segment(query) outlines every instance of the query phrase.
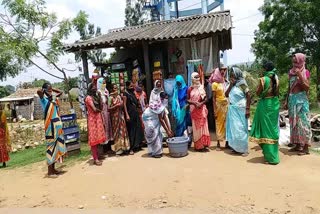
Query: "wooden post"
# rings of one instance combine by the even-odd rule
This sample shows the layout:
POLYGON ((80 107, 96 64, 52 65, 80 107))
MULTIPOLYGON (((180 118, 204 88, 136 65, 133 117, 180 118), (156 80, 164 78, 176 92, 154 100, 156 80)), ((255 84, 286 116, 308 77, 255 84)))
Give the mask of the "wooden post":
POLYGON ((89 74, 88 61, 87 52, 83 51, 81 53, 81 57, 83 66, 83 70, 86 81, 87 86, 89 83, 89 74))
POLYGON ((152 75, 150 69, 149 52, 149 47, 147 42, 143 42, 142 46, 143 46, 144 65, 145 69, 146 76, 146 80, 147 94, 150 95, 152 88, 152 75))

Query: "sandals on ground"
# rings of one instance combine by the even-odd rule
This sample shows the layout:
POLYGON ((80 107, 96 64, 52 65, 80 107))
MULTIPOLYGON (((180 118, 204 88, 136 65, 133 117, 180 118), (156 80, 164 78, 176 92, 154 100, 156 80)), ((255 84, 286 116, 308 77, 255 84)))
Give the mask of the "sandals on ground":
POLYGON ((102 164, 102 162, 98 160, 95 160, 94 163, 94 165, 99 166, 103 165, 102 164))

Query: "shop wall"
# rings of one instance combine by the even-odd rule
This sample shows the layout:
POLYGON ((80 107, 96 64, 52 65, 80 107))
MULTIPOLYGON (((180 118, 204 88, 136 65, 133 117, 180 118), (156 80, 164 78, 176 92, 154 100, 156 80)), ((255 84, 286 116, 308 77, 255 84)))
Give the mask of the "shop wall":
MULTIPOLYGON (((139 65, 143 72, 144 72, 144 68, 143 51, 142 46, 138 46, 136 47, 121 49, 117 50, 116 54, 113 59, 112 63, 124 62, 129 60, 130 61, 136 60, 137 59, 139 63, 139 65)), ((134 67, 130 64, 126 64, 126 65, 128 68, 128 73, 130 80, 131 78, 131 72, 133 68, 134 67)))
POLYGON ((187 70, 186 68, 187 64, 187 60, 192 59, 191 39, 184 39, 182 40, 173 40, 168 42, 168 56, 169 72, 169 76, 175 77, 175 76, 179 74, 183 76, 184 76, 185 80, 187 79, 187 70))

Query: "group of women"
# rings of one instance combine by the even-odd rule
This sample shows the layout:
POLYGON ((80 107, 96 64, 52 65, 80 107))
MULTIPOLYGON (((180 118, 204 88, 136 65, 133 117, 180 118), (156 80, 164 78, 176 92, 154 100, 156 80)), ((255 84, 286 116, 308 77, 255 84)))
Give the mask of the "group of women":
MULTIPOLYGON (((195 72, 191 75, 192 83, 189 88, 181 75, 177 75, 170 109, 173 117, 175 130, 173 132, 168 115, 168 96, 165 94, 160 80, 155 81, 154 88, 151 93, 148 104, 146 95, 141 84, 137 86, 131 82, 126 82, 126 90, 124 94, 120 94, 116 84, 107 90, 105 79, 94 76, 88 87, 88 92, 85 100, 88 116, 88 139, 95 165, 101 165, 98 154, 98 145, 113 142, 111 148, 116 155, 133 154, 141 149, 144 141, 147 145, 150 157, 158 158, 162 157, 162 148, 163 134, 160 127, 166 132, 168 137, 183 136, 188 131, 188 126, 192 126, 194 149, 201 152, 208 151, 211 142, 208 124, 208 120, 215 120, 217 143, 216 150, 221 150, 221 144, 224 140, 226 148, 230 148, 233 152, 244 156, 248 155, 248 141, 256 142, 261 146, 265 161, 269 164, 279 164, 279 111, 280 107, 279 96, 279 81, 275 67, 270 61, 263 65, 264 73, 259 80, 259 85, 256 92, 259 98, 250 133, 248 129, 248 119, 250 115, 250 99, 249 88, 241 70, 235 67, 230 69, 230 82, 226 78, 227 68, 222 66, 214 70, 206 84, 202 83, 199 74, 195 72), (211 85, 214 117, 208 119, 208 96, 204 85, 211 85)), ((308 117, 309 111, 308 97, 310 73, 305 67, 306 59, 304 54, 298 53, 292 56, 293 67, 289 72, 289 80, 288 95, 284 106, 289 109, 290 133, 290 151, 302 155, 309 154, 309 149, 311 138, 311 129, 308 117)), ((48 165, 48 176, 56 176, 61 173, 55 169, 55 162, 61 161, 66 152, 66 147, 64 142, 62 126, 59 114, 59 102, 57 98, 63 93, 53 88, 46 82, 38 92, 44 112, 45 128, 45 134, 47 149, 46 154, 48 165)), ((0 161, 4 167, 9 159, 10 143, 9 134, 3 107, 0 105, 0 161)))
MULTIPOLYGON (((263 65, 264 71, 262 76, 259 80, 259 84, 256 93, 259 98, 250 133, 248 130, 248 119, 250 116, 250 98, 248 86, 243 76, 242 71, 238 68, 231 68, 230 83, 225 79, 226 67, 218 68, 214 71, 209 80, 212 84, 214 112, 216 124, 217 150, 221 150, 220 142, 225 139, 227 148, 230 147, 234 153, 238 153, 247 156, 248 152, 248 141, 258 143, 262 149, 266 164, 277 164, 280 162, 279 155, 279 113, 280 106, 279 97, 279 81, 276 70, 272 62, 268 62, 263 65)), ((301 53, 297 53, 292 56, 293 67, 289 73, 289 86, 288 95, 285 104, 285 108, 288 108, 290 125, 290 142, 289 146, 293 147, 289 152, 297 152, 298 155, 304 155, 309 154, 309 149, 311 138, 311 130, 310 123, 308 118, 309 110, 308 94, 310 73, 305 66, 306 59, 305 55, 301 53)))
POLYGON ((124 94, 119 94, 118 86, 113 84, 109 91, 106 87, 106 81, 102 76, 95 81, 93 76, 93 81, 89 84, 87 96, 85 102, 88 114, 88 142, 91 148, 94 164, 99 166, 103 163, 99 159, 97 146, 100 144, 109 144, 109 142, 113 142, 111 148, 116 155, 120 155, 133 154, 141 149, 144 138, 143 125, 141 119, 143 110, 147 105, 143 89, 130 82, 126 82, 126 90, 124 94))

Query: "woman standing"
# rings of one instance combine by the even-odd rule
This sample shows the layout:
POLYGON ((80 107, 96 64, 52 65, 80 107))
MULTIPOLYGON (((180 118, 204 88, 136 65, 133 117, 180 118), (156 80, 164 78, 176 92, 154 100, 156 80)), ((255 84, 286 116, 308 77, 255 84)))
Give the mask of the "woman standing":
POLYGON ((124 115, 123 108, 124 104, 122 99, 118 92, 118 88, 117 85, 113 85, 112 90, 110 94, 110 105, 109 109, 111 117, 112 131, 113 135, 114 145, 112 145, 112 150, 118 155, 126 154, 129 150, 130 146, 127 131, 126 125, 126 121, 124 115))
POLYGON ((229 99, 229 105, 227 114, 226 133, 226 139, 234 152, 242 154, 244 156, 248 156, 248 119, 250 116, 250 98, 248 86, 242 72, 239 68, 233 67, 231 70, 231 82, 225 94, 229 99))
MULTIPOLYGON (((170 138, 174 136, 170 128, 170 124, 168 124, 168 120, 165 119, 165 107, 162 102, 161 98, 159 99, 152 99, 157 97, 156 96, 152 96, 151 98, 150 96, 150 103, 149 107, 145 110, 142 116, 144 125, 145 127, 145 137, 147 142, 149 154, 152 157, 157 158, 161 158, 162 156, 162 145, 163 137, 161 131, 161 126, 164 128, 170 138)), ((155 83, 155 88, 157 92, 157 86, 155 83)))
POLYGON ((183 136, 184 132, 187 128, 187 125, 188 117, 190 117, 189 113, 187 109, 187 94, 188 88, 182 76, 181 75, 177 75, 175 79, 176 80, 176 84, 174 88, 173 96, 172 101, 172 113, 176 123, 175 136, 178 137, 183 136))
POLYGON ((85 98, 85 102, 88 114, 87 123, 88 121, 88 143, 91 148, 91 150, 95 166, 96 165, 101 167, 102 163, 98 158, 98 145, 106 142, 106 138, 101 111, 102 111, 102 102, 101 98, 98 94, 97 96, 97 91, 95 87, 94 87, 92 83, 90 83, 88 87, 87 97, 85 98))
MULTIPOLYGON (((228 101, 225 95, 226 88, 227 86, 225 78, 226 68, 224 67, 220 69, 216 68, 214 72, 210 78, 210 80, 212 83, 212 88, 213 96, 212 94, 213 102, 213 106, 215 119, 216 127, 217 147, 216 151, 221 151, 220 144, 221 141, 225 140, 226 126, 226 118, 228 107, 228 101)), ((225 147, 228 147, 227 141, 225 147)))
POLYGON ((127 82, 126 85, 126 91, 124 94, 124 108, 127 121, 127 128, 129 137, 130 145, 130 154, 133 156, 134 152, 138 152, 141 148, 144 137, 143 129, 142 129, 141 125, 141 121, 139 115, 138 109, 139 105, 137 100, 135 94, 134 95, 135 85, 131 82, 127 82))
POLYGON ((309 149, 311 138, 311 128, 309 120, 309 103, 307 93, 309 90, 309 82, 310 74, 308 70, 306 70, 305 65, 306 58, 304 54, 298 53, 293 56, 293 67, 289 73, 289 95, 287 99, 286 105, 289 109, 290 135, 290 143, 295 146, 291 151, 297 151, 299 155, 304 155, 309 154, 309 149))
POLYGON ((3 167, 6 167, 6 162, 10 160, 9 153, 11 150, 11 145, 9 133, 7 124, 7 120, 3 105, 0 105, 0 163, 3 163, 3 167))
POLYGON ((97 86, 98 92, 101 98, 102 110, 103 121, 106 139, 105 144, 106 144, 110 141, 112 141, 112 129, 111 125, 110 114, 108 108, 108 92, 106 88, 106 83, 105 79, 101 77, 102 78, 99 78, 97 82, 97 86))
POLYGON ((205 90, 203 86, 200 82, 200 77, 198 73, 194 72, 191 74, 192 82, 192 86, 188 90, 188 102, 190 105, 190 109, 192 122, 193 134, 193 138, 195 150, 203 152, 207 150, 211 143, 210 138, 210 134, 209 132, 207 119, 208 111, 205 104, 206 102, 206 94, 205 90))
MULTIPOLYGON (((140 119, 142 122, 142 114, 148 106, 147 100, 147 96, 144 90, 143 89, 143 84, 140 82, 138 86, 135 89, 135 93, 134 91, 137 101, 138 99, 138 110, 140 119)), ((144 130, 144 128, 143 121, 142 123, 141 121, 141 125, 144 130)))
POLYGON ((267 62, 263 67, 265 71, 264 72, 263 77, 259 79, 259 85, 257 91, 257 95, 260 97, 254 117, 250 134, 250 141, 257 143, 261 146, 265 160, 266 164, 277 164, 280 162, 278 149, 279 145, 278 143, 279 137, 279 113, 280 105, 278 96, 279 94, 279 83, 278 78, 276 74, 276 70, 272 62, 267 62))
POLYGON ((56 89, 53 89, 49 83, 44 83, 41 89, 37 91, 38 97, 39 95, 41 105, 44 112, 45 132, 46 145, 47 149, 46 153, 46 157, 48 165, 48 176, 53 178, 57 176, 60 172, 55 169, 55 163, 58 161, 62 162, 62 158, 66 152, 66 147, 63 134, 62 123, 60 118, 59 107, 59 102, 57 98, 62 95, 62 92, 56 89))

